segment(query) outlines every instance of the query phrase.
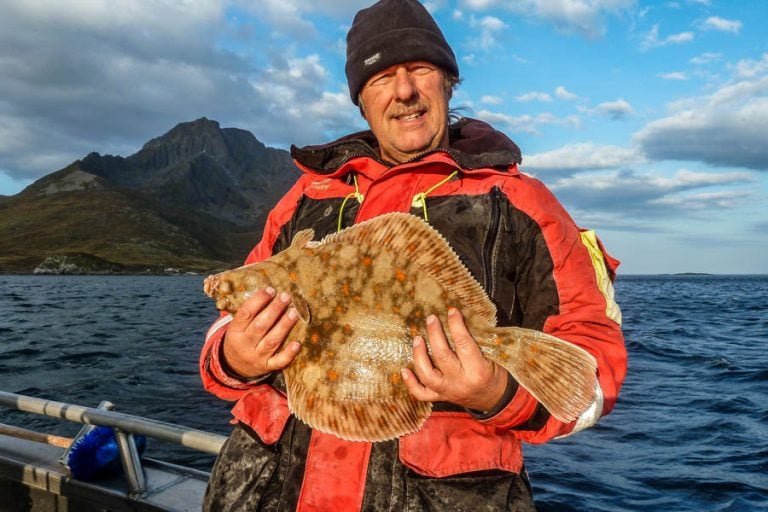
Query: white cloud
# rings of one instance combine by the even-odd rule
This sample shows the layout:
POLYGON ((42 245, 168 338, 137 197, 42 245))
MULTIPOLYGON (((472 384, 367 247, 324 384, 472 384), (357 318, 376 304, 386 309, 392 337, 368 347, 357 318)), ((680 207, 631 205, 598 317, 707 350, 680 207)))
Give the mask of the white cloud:
POLYGON ((606 102, 600 104, 595 108, 595 112, 608 117, 613 120, 621 120, 635 113, 634 109, 629 102, 621 98, 614 101, 606 102))
POLYGON ((734 67, 735 69, 735 74, 737 78, 751 78, 759 75, 768 73, 768 52, 762 54, 762 58, 758 60, 748 59, 739 60, 734 67))
POLYGON ((498 45, 496 38, 497 34, 505 30, 508 26, 500 19, 493 16, 486 16, 480 19, 472 17, 470 21, 470 26, 479 33, 479 37, 472 40, 470 44, 475 47, 485 50, 487 50, 498 45))
POLYGON ((768 148, 765 142, 765 135, 768 131, 768 98, 759 98, 740 106, 737 110, 725 109, 705 105, 699 110, 688 110, 651 122, 637 134, 637 140, 644 148, 649 157, 656 159, 695 160, 703 161, 715 166, 738 166, 768 171, 768 148))
POLYGON ((551 102, 552 98, 548 93, 537 91, 532 91, 515 97, 516 100, 520 102, 530 102, 534 101, 547 102, 551 102))
POLYGON ((636 6, 636 0, 519 0, 512 2, 501 0, 463 0, 462 4, 471 10, 480 11, 496 7, 507 9, 517 15, 540 19, 551 24, 561 31, 571 33, 577 33, 590 38, 596 38, 605 34, 606 28, 606 17, 610 15, 620 15, 636 6))
POLYGON ((649 123, 635 135, 635 139, 642 147, 648 157, 653 159, 688 160, 701 161, 716 166, 742 167, 759 170, 768 170, 768 146, 765 135, 768 131, 768 54, 764 54, 762 60, 740 61, 734 68, 734 79, 708 95, 681 100, 669 105, 670 115, 649 123))
POLYGON ((581 127, 581 119, 577 116, 570 116, 563 118, 557 117, 550 113, 542 113, 535 115, 530 115, 526 114, 517 116, 486 110, 482 110, 477 113, 477 117, 503 130, 507 130, 511 132, 537 134, 539 126, 546 125, 556 125, 574 127, 581 127))
POLYGON ((742 22, 737 20, 731 20, 713 16, 708 18, 704 21, 703 26, 705 29, 722 31, 738 34, 742 26, 742 22))
POLYGON ((486 95, 481 97, 480 102, 485 104, 494 105, 499 105, 503 103, 503 99, 501 97, 495 96, 486 95))
POLYGON ((64 2, 56 0, 5 0, 4 5, 4 16, 25 23, 33 22, 60 29, 65 27, 72 28, 77 27, 98 32, 105 32, 117 27, 144 27, 147 32, 165 29, 165 35, 184 36, 189 30, 200 28, 214 20, 220 19, 223 15, 226 2, 222 0, 200 1, 179 1, 147 0, 121 4, 118 9, 111 0, 71 0, 64 2))
POLYGON ((555 91, 555 96, 559 99, 567 101, 573 101, 579 99, 578 95, 569 91, 563 86, 558 86, 555 91))
POLYGON ((687 75, 683 72, 669 72, 667 73, 659 73, 657 76, 665 80, 674 81, 684 81, 688 80, 687 75))
POLYGON ((745 199, 751 196, 750 191, 741 191, 727 190, 729 191, 706 192, 702 192, 690 194, 671 194, 649 202, 650 204, 662 206, 668 206, 686 210, 709 210, 714 208, 721 209, 732 209, 741 205, 745 199))
POLYGON ((689 62, 696 65, 701 65, 706 64, 717 61, 722 57, 721 53, 710 52, 706 52, 702 54, 695 57, 691 58, 689 62))
MULTIPOLYGON (((13 133, 0 141, 0 170, 14 179, 29 179, 57 169, 92 151, 126 155, 138 149, 148 138, 166 131, 179 122, 205 117, 252 131, 263 143, 284 146, 289 142, 304 144, 326 140, 330 135, 361 126, 360 116, 347 97, 344 85, 331 78, 318 56, 292 58, 292 47, 270 52, 268 34, 251 34, 249 25, 238 26, 238 19, 224 19, 228 1, 194 1, 146 0, 123 3, 119 8, 107 0, 35 1, 8 0, 0 17, 0 48, 13 48, 0 54, 0 134, 13 133), (241 56, 218 45, 222 38, 259 48, 260 59, 274 58, 271 64, 256 64, 246 48, 241 56), (298 115, 297 108, 305 108, 304 115, 298 115)), ((285 0, 283 7, 273 0, 262 6, 275 17, 304 13, 301 2, 285 0)))
POLYGON ((577 143, 565 145, 555 150, 542 153, 524 156, 524 170, 538 172, 576 172, 592 170, 619 169, 643 163, 645 159, 638 150, 616 146, 606 145, 600 145, 592 143, 577 143))
POLYGON ((756 181, 754 175, 744 172, 713 173, 688 171, 682 168, 670 176, 653 171, 639 172, 630 170, 587 172, 555 179, 549 187, 567 204, 578 209, 605 211, 621 211, 636 218, 657 218, 674 216, 681 210, 704 210, 708 208, 731 209, 741 205, 733 199, 748 197, 754 194, 750 187, 756 181), (710 190, 711 187, 730 187, 730 189, 710 190))
POLYGON ((640 49, 644 51, 654 48, 666 46, 672 44, 680 44, 693 41, 695 37, 693 33, 688 31, 670 35, 660 39, 659 32, 659 25, 655 24, 651 29, 644 37, 640 43, 640 49))

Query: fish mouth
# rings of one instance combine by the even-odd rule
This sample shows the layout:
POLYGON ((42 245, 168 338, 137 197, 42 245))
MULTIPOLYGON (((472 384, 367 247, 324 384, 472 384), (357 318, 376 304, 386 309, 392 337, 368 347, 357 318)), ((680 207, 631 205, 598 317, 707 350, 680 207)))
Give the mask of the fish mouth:
POLYGON ((214 293, 218 286, 219 282, 219 275, 209 275, 204 281, 203 288, 206 295, 211 298, 214 298, 214 293))

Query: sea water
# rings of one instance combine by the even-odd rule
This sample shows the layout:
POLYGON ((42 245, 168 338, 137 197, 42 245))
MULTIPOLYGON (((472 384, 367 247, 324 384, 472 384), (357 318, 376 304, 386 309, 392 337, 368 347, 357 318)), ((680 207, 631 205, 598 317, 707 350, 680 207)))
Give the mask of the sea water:
MULTIPOLYGON (((621 276, 616 284, 629 355, 629 372, 615 411, 590 430, 545 445, 525 447, 526 462, 540 511, 768 511, 768 276, 621 276)), ((117 411, 224 434, 229 431, 230 405, 202 391, 196 364, 206 328, 218 317, 210 300, 202 294, 202 276, 0 276, 0 390, 93 407, 103 400, 114 402, 117 411)), ((209 470, 213 457, 151 439, 146 455, 209 470)), ((0 421, 72 437, 80 426, 0 408, 0 421)))

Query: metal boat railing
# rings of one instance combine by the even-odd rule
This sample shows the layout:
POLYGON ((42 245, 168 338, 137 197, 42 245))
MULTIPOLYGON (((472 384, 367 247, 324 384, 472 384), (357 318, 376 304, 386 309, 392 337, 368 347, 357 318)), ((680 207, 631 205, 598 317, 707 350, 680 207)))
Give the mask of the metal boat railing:
POLYGON ((177 444, 211 454, 218 454, 227 437, 199 430, 104 409, 86 407, 2 391, 0 391, 0 405, 20 411, 62 419, 72 422, 88 425, 98 425, 113 428, 119 449, 121 461, 131 492, 137 494, 144 492, 146 486, 140 460, 133 438, 134 434, 141 435, 177 444))

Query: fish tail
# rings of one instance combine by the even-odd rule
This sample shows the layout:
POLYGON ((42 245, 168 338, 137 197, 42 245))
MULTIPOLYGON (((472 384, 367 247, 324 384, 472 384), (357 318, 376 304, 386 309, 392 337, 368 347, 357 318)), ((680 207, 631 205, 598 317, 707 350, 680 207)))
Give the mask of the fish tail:
POLYGON ((509 327, 505 328, 495 328, 490 342, 482 341, 480 345, 487 357, 506 369, 518 383, 528 391, 558 420, 568 423, 575 420, 593 404, 597 382, 595 358, 582 348, 551 335, 530 329, 509 327))

